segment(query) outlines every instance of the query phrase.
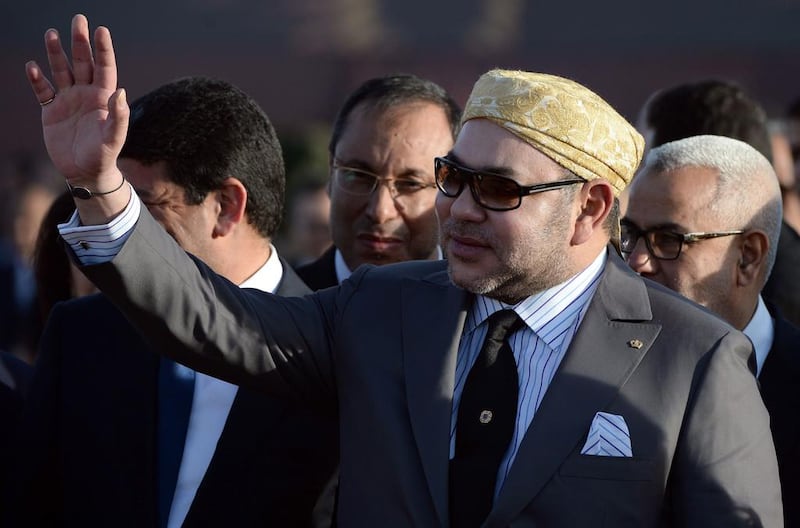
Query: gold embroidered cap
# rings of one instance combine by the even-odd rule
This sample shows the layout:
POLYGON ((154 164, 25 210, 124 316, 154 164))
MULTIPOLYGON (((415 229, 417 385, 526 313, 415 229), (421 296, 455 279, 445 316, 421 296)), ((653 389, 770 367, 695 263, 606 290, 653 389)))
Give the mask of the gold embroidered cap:
POLYGON ((556 162, 580 177, 590 181, 599 177, 609 180, 618 195, 632 179, 642 157, 645 141, 632 125, 599 96, 585 87, 569 79, 547 74, 496 69, 486 73, 478 79, 466 104, 461 123, 477 118, 486 118, 513 133, 556 162))

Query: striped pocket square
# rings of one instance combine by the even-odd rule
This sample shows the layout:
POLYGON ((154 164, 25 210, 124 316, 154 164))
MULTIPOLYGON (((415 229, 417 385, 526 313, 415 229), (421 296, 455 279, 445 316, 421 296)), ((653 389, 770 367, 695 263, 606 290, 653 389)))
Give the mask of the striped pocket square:
POLYGON ((592 422, 586 442, 581 452, 582 455, 617 457, 633 457, 630 436, 627 424, 622 416, 603 412, 597 412, 592 422))

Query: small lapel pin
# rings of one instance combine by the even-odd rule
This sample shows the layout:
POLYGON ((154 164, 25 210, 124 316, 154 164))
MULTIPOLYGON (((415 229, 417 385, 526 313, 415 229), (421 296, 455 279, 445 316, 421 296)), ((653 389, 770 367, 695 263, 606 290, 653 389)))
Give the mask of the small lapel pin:
POLYGON ((643 342, 640 340, 636 339, 632 339, 627 342, 627 345, 631 348, 635 349, 639 349, 643 346, 643 342))
POLYGON ((481 424, 486 424, 490 423, 493 417, 493 414, 491 410, 484 410, 480 413, 479 420, 481 424))

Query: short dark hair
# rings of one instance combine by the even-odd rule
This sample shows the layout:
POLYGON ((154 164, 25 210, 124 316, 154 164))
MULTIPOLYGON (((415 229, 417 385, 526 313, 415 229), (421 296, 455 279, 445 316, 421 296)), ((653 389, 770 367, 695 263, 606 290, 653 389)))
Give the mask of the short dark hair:
POLYGON ((220 188, 227 177, 236 177, 247 191, 246 215, 248 220, 264 237, 271 237, 276 233, 282 217, 285 191, 285 170, 280 144, 269 118, 252 98, 236 87, 226 82, 203 77, 186 77, 161 86, 133 102, 127 138, 120 156, 148 165, 160 162, 166 163, 169 180, 185 189, 187 203, 195 205, 201 203, 209 193, 220 188))
POLYGON ((42 221, 37 236, 32 266, 37 287, 36 292, 40 321, 45 322, 52 308, 59 302, 67 300, 73 297, 73 280, 70 267, 70 261, 63 247, 57 225, 67 221, 75 210, 74 200, 70 192, 64 190, 52 203, 42 221))
POLYGON ((697 82, 681 84, 656 93, 645 106, 644 122, 653 132, 651 148, 676 140, 699 135, 713 135, 724 136, 740 140, 750 145, 771 161, 772 151, 766 113, 760 104, 749 96, 738 84, 729 81, 710 79, 697 82))
POLYGON ((431 81, 407 74, 399 74, 370 79, 361 84, 355 91, 350 94, 341 107, 334 121, 332 134, 329 144, 329 153, 333 157, 337 145, 346 128, 348 119, 354 109, 362 104, 368 109, 383 111, 395 106, 419 102, 427 102, 437 105, 443 110, 450 125, 454 141, 459 130, 461 115, 461 108, 449 94, 439 85, 431 81))

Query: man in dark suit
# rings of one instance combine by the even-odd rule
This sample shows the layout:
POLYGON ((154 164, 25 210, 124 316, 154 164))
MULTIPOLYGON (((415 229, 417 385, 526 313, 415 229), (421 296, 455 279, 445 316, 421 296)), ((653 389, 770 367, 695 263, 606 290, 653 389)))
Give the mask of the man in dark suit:
POLYGON ((667 286, 715 312, 732 325, 745 333, 754 344, 757 374, 766 406, 771 418, 770 423, 777 453, 783 494, 786 526, 797 526, 800 522, 797 500, 800 492, 800 421, 797 383, 800 378, 800 331, 763 300, 760 293, 773 266, 781 227, 781 194, 777 178, 768 160, 746 143, 726 137, 705 135, 670 142, 652 150, 630 188, 628 211, 622 221, 622 249, 630 266, 641 275, 667 286))
MULTIPOLYGON (((705 134, 724 136, 740 140, 750 145, 772 162, 773 156, 766 111, 743 88, 734 82, 718 79, 708 79, 695 82, 683 83, 654 93, 643 107, 640 118, 642 132, 647 139, 647 147, 653 148, 678 139, 705 134)), ((800 322, 800 235, 785 221, 781 227, 774 267, 761 293, 767 301, 777 306, 788 320, 797 326, 800 322)))
MULTIPOLYGON (((339 526, 592 526, 782 526, 780 488, 767 414, 748 366, 753 347, 742 333, 671 291, 631 272, 608 244, 616 221, 616 195, 631 179, 643 151, 643 138, 599 96, 573 81, 544 74, 494 70, 480 77, 466 105, 462 128, 450 154, 436 161, 437 209, 446 261, 405 263, 361 268, 339 286, 294 300, 236 288, 181 251, 156 225, 128 187, 79 202, 79 225, 61 232, 85 272, 165 354, 203 370, 255 384, 272 393, 337 404, 341 442, 341 471, 338 516, 339 526), (85 232, 113 232, 111 221, 136 223, 101 262, 91 259, 92 243, 81 245, 85 232)), ((104 27, 95 32, 96 68, 91 68, 88 20, 78 15, 73 23, 74 78, 63 78, 69 62, 54 32, 45 35, 56 88, 33 62, 27 65, 28 78, 42 110, 43 130, 51 157, 71 184, 105 192, 120 184, 116 158, 124 139, 128 110, 117 87, 110 35, 104 27), (79 137, 63 133, 91 115, 95 133, 79 137), (75 153, 87 153, 91 170, 75 168, 75 153), (110 112, 98 123, 98 106, 110 112)))
MULTIPOLYGON (((164 362, 105 297, 98 295, 57 306, 45 330, 22 443, 29 457, 23 457, 21 497, 17 504, 22 525, 95 526, 329 526, 333 496, 321 496, 335 469, 338 453, 338 434, 335 420, 199 373, 178 372, 195 380, 186 388, 184 409, 167 409, 168 400, 180 397, 164 376, 178 366, 164 362), (178 448, 166 454, 168 433, 179 422, 178 448)), ((212 265, 215 271, 237 285, 294 297, 311 293, 270 244, 281 218, 284 192, 284 168, 279 142, 266 115, 250 97, 228 83, 202 78, 185 78, 162 86, 134 102, 128 135, 118 166, 157 220, 186 251, 212 265)))
POLYGON ((329 181, 331 229, 333 246, 317 260, 299 267, 297 272, 313 291, 338 284, 359 266, 366 263, 380 265, 414 259, 437 259, 442 257, 438 242, 438 226, 434 212, 435 188, 432 158, 448 153, 457 134, 461 110, 444 89, 431 81, 411 75, 392 75, 365 81, 346 99, 335 120, 329 147, 329 181))

